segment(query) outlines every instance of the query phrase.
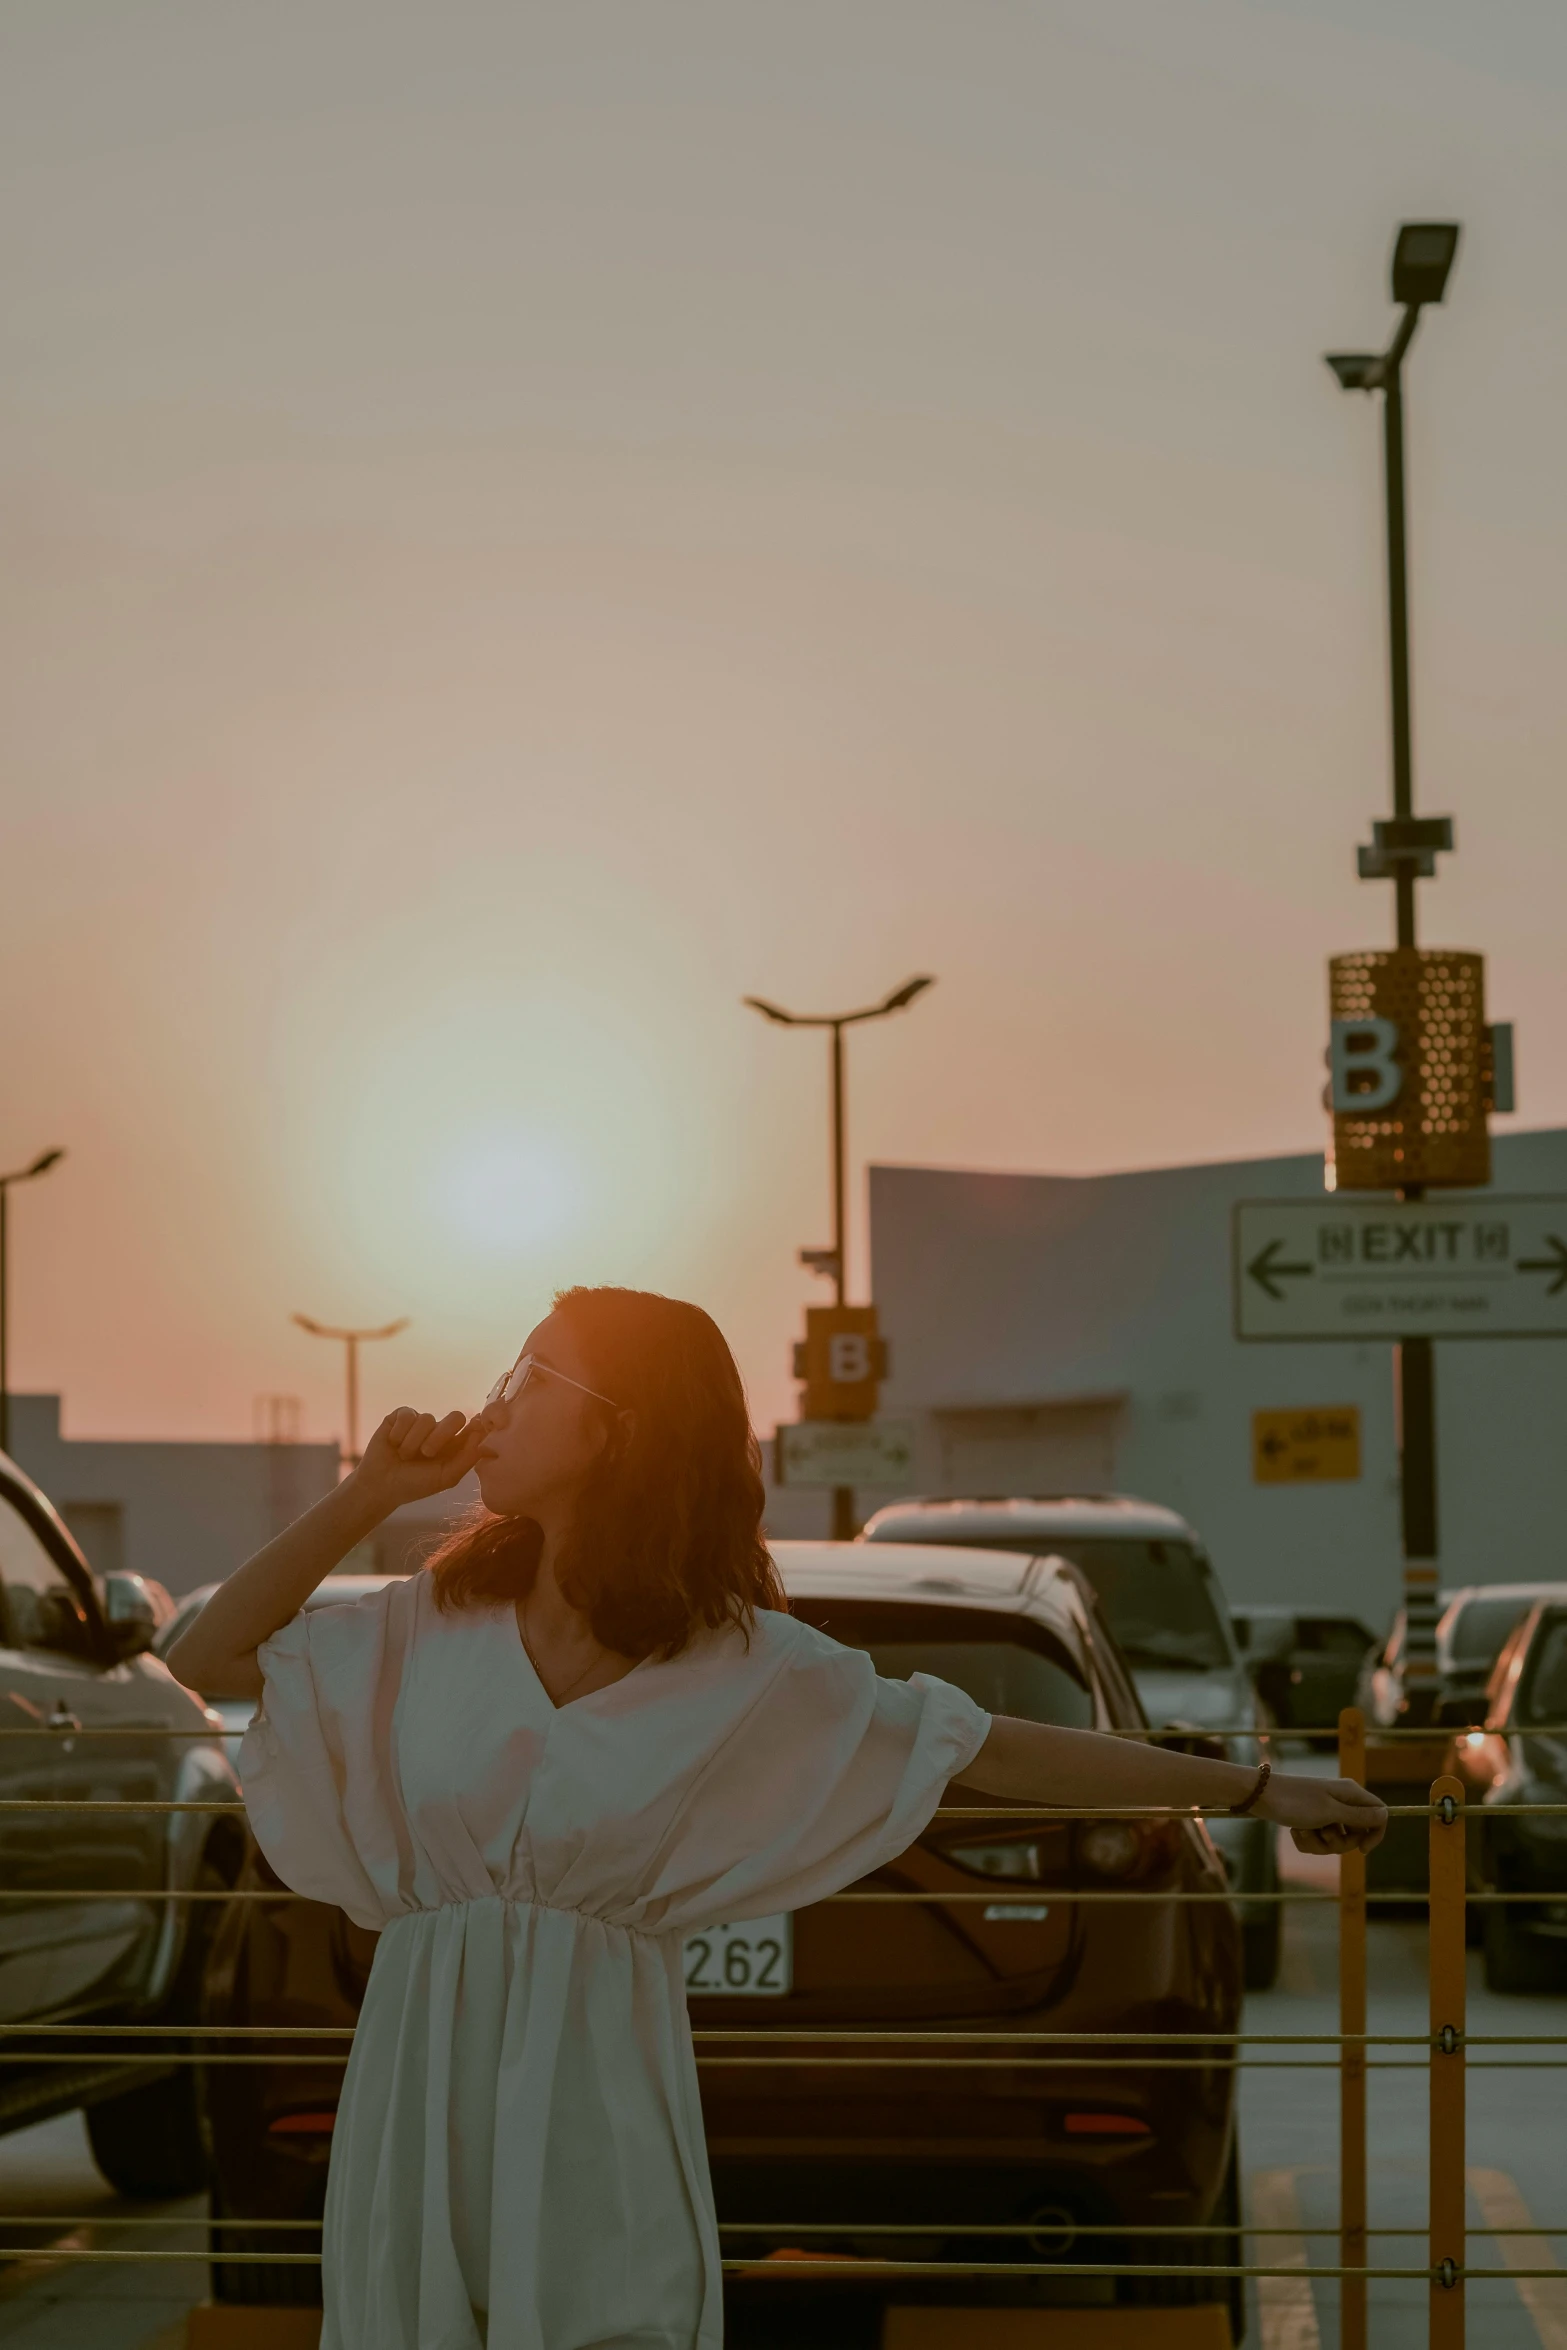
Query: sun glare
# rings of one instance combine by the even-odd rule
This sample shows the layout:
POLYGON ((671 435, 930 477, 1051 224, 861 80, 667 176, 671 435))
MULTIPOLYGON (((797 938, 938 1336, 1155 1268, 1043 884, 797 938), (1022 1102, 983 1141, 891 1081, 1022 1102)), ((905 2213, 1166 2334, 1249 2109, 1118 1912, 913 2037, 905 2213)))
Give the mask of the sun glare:
POLYGON ((438 1200, 451 1236, 493 1258, 527 1258, 571 1236, 584 1204, 585 1183, 570 1151, 555 1137, 540 1134, 510 1133, 456 1141, 437 1179, 438 1200))
POLYGON ((344 1035, 316 1070, 325 1098, 317 1136, 320 1188, 311 1209, 330 1238, 330 1256, 366 1293, 435 1327, 473 1326, 497 1315, 510 1327, 518 1296, 579 1279, 648 1281, 690 1201, 691 1073, 682 1068, 672 1084, 667 1052, 622 1007, 612 1021, 599 1001, 556 991, 532 1001, 483 1001, 476 1017, 471 990, 424 1008, 389 1034, 344 1035))

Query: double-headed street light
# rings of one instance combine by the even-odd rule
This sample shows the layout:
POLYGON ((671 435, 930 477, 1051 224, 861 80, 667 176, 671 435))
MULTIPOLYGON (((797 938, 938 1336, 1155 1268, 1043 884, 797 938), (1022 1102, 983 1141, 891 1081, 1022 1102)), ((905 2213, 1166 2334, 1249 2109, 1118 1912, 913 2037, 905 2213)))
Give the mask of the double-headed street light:
POLYGON ((831 1030, 830 1068, 833 1190, 833 1241, 830 1250, 803 1249, 799 1260, 811 1269, 834 1279, 836 1304, 844 1304, 846 1285, 845 1179, 845 1082, 843 1032, 847 1027, 877 1019, 908 1007, 934 980, 929 974, 910 979, 875 1006, 839 1015, 795 1015, 763 999, 747 996, 743 1002, 777 1024, 831 1030))
MULTIPOLYGON (((778 1025, 831 1030, 830 1080, 833 1207, 833 1240, 830 1249, 801 1249, 800 1263, 833 1280, 836 1310, 846 1307, 845 1095, 844 1029, 906 1009, 934 981, 929 974, 911 978, 876 1005, 837 1015, 796 1015, 764 999, 747 996, 744 1003, 778 1025)), ((856 1333, 854 1342, 864 1354, 864 1364, 852 1371, 831 1371, 830 1377, 858 1390, 853 1417, 873 1409, 882 1356, 874 1341, 874 1310, 858 1318, 870 1327, 856 1333)), ((848 1539, 855 1532, 853 1488, 833 1487, 833 1538, 848 1539)), ((831 1320, 828 1310, 807 1312, 807 1347, 796 1350, 797 1374, 809 1383, 811 1374, 800 1366, 808 1357, 812 1322, 831 1320)))
POLYGON ((57 1147, 44 1151, 28 1166, 0 1176, 0 1452, 8 1452, 10 1443, 8 1364, 8 1246, 7 1223, 8 1195, 11 1186, 43 1175, 64 1158, 64 1148, 57 1147))
POLYGON ((409 1325, 407 1316, 375 1328, 346 1328, 323 1325, 297 1311, 291 1319, 308 1333, 346 1343, 346 1412, 347 1440, 340 1456, 340 1466, 346 1472, 357 1466, 361 1457, 358 1442, 358 1347, 361 1342, 386 1339, 398 1334, 409 1325))

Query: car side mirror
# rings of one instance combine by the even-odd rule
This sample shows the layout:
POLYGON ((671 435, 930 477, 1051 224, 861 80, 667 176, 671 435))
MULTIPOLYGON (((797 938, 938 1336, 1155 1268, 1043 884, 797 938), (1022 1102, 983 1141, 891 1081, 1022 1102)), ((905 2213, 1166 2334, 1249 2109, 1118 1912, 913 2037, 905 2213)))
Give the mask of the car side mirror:
POLYGON ((1434 1726, 1453 1729, 1480 1727, 1485 1723, 1489 1709, 1487 1697, 1483 1692, 1451 1694, 1438 1699, 1432 1719, 1434 1726))
POLYGON ((131 1573, 110 1573, 103 1579, 103 1602, 105 1621, 116 1656, 123 1661, 150 1649, 160 1627, 160 1615, 156 1603, 143 1578, 131 1573))

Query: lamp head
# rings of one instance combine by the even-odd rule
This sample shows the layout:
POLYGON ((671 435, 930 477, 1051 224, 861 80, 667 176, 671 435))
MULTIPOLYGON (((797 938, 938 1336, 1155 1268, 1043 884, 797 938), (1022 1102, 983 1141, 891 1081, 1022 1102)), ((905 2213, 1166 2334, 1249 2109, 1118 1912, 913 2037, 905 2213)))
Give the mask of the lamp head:
POLYGON ((880 1008, 885 1012, 905 1008, 922 992, 935 982, 932 974, 914 977, 887 997, 880 1008))
POLYGON ((1343 390, 1368 390, 1376 389, 1381 363, 1377 354, 1327 354, 1326 359, 1343 390))
POLYGON ((776 1023, 788 1025, 798 1024, 793 1015, 763 999, 748 996, 741 999, 744 1005, 755 1010, 776 1023))
POLYGON ((1392 262, 1392 294, 1395 302, 1406 307, 1442 302, 1459 240, 1460 226, 1456 223, 1404 223, 1399 229, 1392 262))
POLYGON ((56 1147, 45 1151, 27 1168, 26 1174, 29 1178, 41 1175, 63 1159, 66 1154, 63 1147, 56 1147))

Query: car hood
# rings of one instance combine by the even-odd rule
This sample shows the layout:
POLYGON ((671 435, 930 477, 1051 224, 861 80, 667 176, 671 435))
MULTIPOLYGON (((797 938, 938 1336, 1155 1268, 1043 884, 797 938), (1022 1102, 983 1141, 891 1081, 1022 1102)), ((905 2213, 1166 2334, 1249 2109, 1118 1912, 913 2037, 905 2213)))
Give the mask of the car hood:
POLYGON ((1199 1673, 1138 1669, 1132 1675, 1139 1696, 1152 1724, 1157 1727, 1169 1722, 1179 1722, 1202 1728, 1232 1727, 1256 1722, 1255 1698, 1249 1679, 1240 1669, 1199 1673))

